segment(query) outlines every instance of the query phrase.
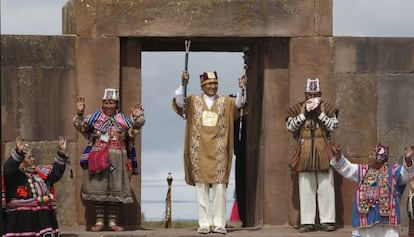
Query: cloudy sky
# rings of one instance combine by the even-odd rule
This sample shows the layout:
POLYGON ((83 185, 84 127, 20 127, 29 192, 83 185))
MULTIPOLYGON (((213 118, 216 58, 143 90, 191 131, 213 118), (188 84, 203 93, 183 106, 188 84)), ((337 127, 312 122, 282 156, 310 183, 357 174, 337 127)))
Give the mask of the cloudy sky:
MULTIPOLYGON (((181 73, 184 67, 184 52, 144 52, 142 56, 143 92, 142 102, 144 106, 147 120, 142 135, 142 208, 146 218, 152 220, 162 220, 164 211, 164 201, 166 190, 166 177, 170 171, 174 179, 173 184, 173 219, 197 219, 197 212, 195 206, 195 194, 193 188, 186 185, 183 180, 183 169, 182 152, 184 129, 184 121, 171 111, 171 101, 174 89, 179 85, 181 73)), ((333 0, 334 5, 333 14, 333 35, 338 36, 387 37, 414 37, 414 0, 333 0)), ((1 0, 1 34, 34 35, 61 35, 61 9, 68 0, 1 0)), ((188 93, 200 93, 200 88, 196 78, 203 71, 218 71, 220 83, 219 93, 227 95, 235 93, 237 86, 237 78, 241 75, 243 62, 241 53, 189 53, 189 70, 191 78, 189 84, 188 93)), ((231 180, 228 191, 228 216, 232 203, 235 182, 231 180)))

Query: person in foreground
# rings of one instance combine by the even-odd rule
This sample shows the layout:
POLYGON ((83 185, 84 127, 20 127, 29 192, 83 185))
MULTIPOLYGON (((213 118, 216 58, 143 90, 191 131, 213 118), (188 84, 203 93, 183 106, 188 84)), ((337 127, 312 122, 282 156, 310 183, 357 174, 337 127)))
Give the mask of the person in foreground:
POLYGON ((56 156, 52 165, 36 165, 34 157, 30 146, 22 141, 21 137, 16 137, 16 146, 9 158, 4 162, 4 175, 6 204, 5 211, 5 236, 42 236, 55 237, 59 236, 59 229, 56 214, 56 196, 53 186, 63 176, 68 158, 66 154, 66 141, 64 137, 59 137, 56 156))
MULTIPOLYGON (((185 175, 185 180, 187 184, 195 186, 196 192, 199 219, 198 220, 199 227, 197 231, 201 234, 207 234, 211 231, 217 233, 226 234, 226 192, 232 164, 234 137, 234 121, 238 118, 239 114, 238 109, 245 105, 242 103, 243 91, 247 83, 247 77, 243 76, 239 81, 239 89, 236 98, 217 95, 218 87, 218 77, 216 72, 205 72, 200 75, 201 95, 192 95, 186 98, 184 96, 184 89, 181 85, 176 89, 173 101, 173 109, 177 114, 186 118, 186 125, 184 155, 185 175), (213 205, 212 218, 210 215, 210 208, 209 196, 210 186, 213 191, 213 205)), ((182 76, 182 80, 189 80, 189 75, 185 70, 182 76)))
MULTIPOLYGON (((407 203, 407 211, 409 222, 408 237, 414 237, 414 178, 412 178, 409 183, 409 186, 410 188, 407 203)), ((411 145, 411 149, 413 149, 414 151, 414 145, 411 145)))
POLYGON ((404 160, 402 165, 388 162, 389 154, 389 147, 379 143, 370 154, 368 164, 354 164, 344 157, 340 149, 339 145, 332 145, 332 150, 335 154, 335 158, 331 159, 330 163, 340 174, 346 178, 357 182, 357 187, 354 196, 352 223, 353 228, 352 233, 352 237, 400 237, 399 226, 401 222, 400 211, 401 197, 407 183, 414 176, 413 155, 413 148, 408 146, 404 150, 404 160))
POLYGON ((119 207, 122 204, 127 204, 135 202, 133 196, 130 184, 131 175, 138 175, 138 169, 135 148, 135 142, 134 138, 140 133, 145 121, 142 105, 138 103, 131 108, 131 118, 119 112, 119 98, 117 89, 108 88, 104 90, 104 95, 102 99, 102 107, 92 114, 84 117, 85 103, 85 97, 77 96, 76 103, 77 113, 73 120, 75 128, 89 141, 88 145, 81 156, 80 164, 83 169, 83 182, 81 190, 82 199, 88 201, 93 201, 95 208, 95 223, 89 230, 96 232, 102 231, 106 222, 110 231, 122 231, 125 229, 118 225, 119 207), (105 204, 108 208, 108 214, 107 223, 105 220, 104 212, 105 204))
MULTIPOLYGON (((407 203, 407 211, 409 222, 408 237, 414 237, 414 178, 412 178, 409 183, 410 189, 408 198, 407 203)), ((412 145, 411 148, 414 149, 414 145, 412 145)))
POLYGON ((286 125, 288 131, 291 132, 296 142, 296 150, 291 164, 293 172, 298 174, 300 207, 300 219, 301 225, 298 230, 302 232, 316 231, 315 222, 318 210, 320 226, 321 231, 336 231, 335 220, 336 222, 334 178, 333 171, 328 163, 332 154, 331 150, 327 149, 333 138, 333 133, 337 130, 339 122, 337 118, 339 111, 336 107, 321 98, 322 94, 319 79, 308 79, 305 88, 305 100, 290 107, 287 112, 286 125))

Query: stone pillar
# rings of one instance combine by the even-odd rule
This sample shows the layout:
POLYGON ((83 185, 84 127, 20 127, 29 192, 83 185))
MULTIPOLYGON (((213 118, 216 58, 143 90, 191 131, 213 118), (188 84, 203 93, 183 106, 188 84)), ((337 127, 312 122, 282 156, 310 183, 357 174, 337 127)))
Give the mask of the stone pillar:
POLYGON ((281 215, 281 213, 289 213, 289 205, 286 205, 291 202, 289 195, 285 194, 290 193, 289 186, 289 181, 290 171, 288 167, 289 159, 288 153, 286 149, 289 145, 287 133, 285 126, 285 112, 288 105, 288 91, 289 81, 288 75, 289 53, 289 40, 286 38, 272 38, 264 42, 264 52, 263 50, 264 66, 263 109, 262 123, 263 129, 262 141, 263 147, 263 156, 264 160, 263 167, 264 178, 263 183, 263 203, 264 207, 263 218, 266 224, 278 225, 287 223, 287 215, 281 215))
MULTIPOLYGON (((77 60, 77 95, 85 97, 86 108, 85 109, 85 115, 93 113, 102 106, 102 97, 105 88, 119 88, 120 84, 119 76, 120 60, 120 45, 118 37, 78 37, 76 50, 77 60)), ((93 203, 78 200, 77 224, 90 226, 95 224, 95 212, 93 203)), ((80 156, 87 145, 87 140, 79 134, 77 142, 77 155, 75 160, 79 160, 80 156)), ((80 200, 80 196, 82 181, 82 176, 83 170, 79 168, 75 174, 78 178, 76 192, 80 200)), ((73 107, 69 107, 71 112, 71 117, 75 116, 75 101, 73 101, 73 107)), ((121 97, 121 104, 123 98, 121 97)))
MULTIPOLYGON (((130 114, 130 108, 136 103, 141 103, 142 86, 141 71, 141 46, 138 40, 127 38, 121 40, 120 50, 121 48, 120 62, 120 73, 121 71, 120 80, 120 93, 122 100, 122 111, 128 115, 130 114)), ((139 175, 132 177, 131 182, 132 187, 135 198, 135 203, 121 206, 120 220, 120 224, 127 229, 135 229, 139 227, 141 223, 141 155, 141 135, 137 135, 135 143, 136 145, 136 151, 139 171, 139 175)))

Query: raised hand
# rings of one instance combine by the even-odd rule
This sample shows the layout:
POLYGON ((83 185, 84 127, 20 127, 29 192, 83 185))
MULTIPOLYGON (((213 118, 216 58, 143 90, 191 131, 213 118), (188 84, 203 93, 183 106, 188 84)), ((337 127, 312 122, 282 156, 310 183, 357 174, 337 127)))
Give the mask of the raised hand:
POLYGON ((186 85, 188 82, 190 78, 190 76, 188 72, 187 71, 183 71, 182 78, 182 85, 186 85))
POLYGON ((83 114, 86 106, 85 105, 85 98, 81 96, 77 96, 75 103, 76 104, 77 112, 83 114))
POLYGON ((248 81, 248 77, 244 75, 239 79, 239 87, 243 89, 245 89, 247 86, 248 81))
POLYGON ((66 140, 63 136, 59 136, 58 139, 58 148, 57 146, 58 151, 64 154, 66 153, 66 140))
POLYGON ((413 155, 414 149, 414 145, 410 146, 408 146, 404 148, 404 157, 407 158, 411 157, 413 155))
POLYGON ((337 161, 341 158, 342 154, 341 149, 341 145, 338 143, 335 143, 331 144, 331 149, 333 154, 337 161))
POLYGON ((144 110, 141 104, 140 103, 136 103, 131 109, 131 112, 133 117, 137 117, 141 116, 144 112, 144 110))
POLYGON ((22 139, 21 136, 17 136, 19 137, 16 137, 16 149, 19 154, 22 154, 24 149, 24 144, 22 139))

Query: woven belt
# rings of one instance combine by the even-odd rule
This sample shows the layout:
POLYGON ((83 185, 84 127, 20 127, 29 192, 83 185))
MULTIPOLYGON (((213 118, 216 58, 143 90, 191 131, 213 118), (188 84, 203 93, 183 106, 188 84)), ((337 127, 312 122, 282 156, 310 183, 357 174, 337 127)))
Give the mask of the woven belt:
POLYGON ((103 140, 98 139, 94 144, 94 146, 100 147, 104 147, 109 144, 109 149, 111 149, 122 150, 126 148, 126 145, 124 141, 120 140, 109 140, 109 142, 108 143, 101 141, 103 140))

